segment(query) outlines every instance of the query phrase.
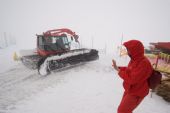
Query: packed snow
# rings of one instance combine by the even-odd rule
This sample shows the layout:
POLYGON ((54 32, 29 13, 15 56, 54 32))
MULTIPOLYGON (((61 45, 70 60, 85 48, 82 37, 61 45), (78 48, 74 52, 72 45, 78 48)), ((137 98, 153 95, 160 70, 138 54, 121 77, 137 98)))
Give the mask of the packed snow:
MULTIPOLYGON (((57 72, 53 72, 52 74, 45 76, 38 75, 38 71, 28 69, 19 62, 13 62, 11 55, 13 51, 10 48, 5 50, 0 50, 0 53, 3 53, 0 57, 1 58, 0 67, 0 113, 116 113, 117 109, 123 93, 122 80, 118 76, 115 70, 111 66, 111 61, 114 57, 118 62, 119 65, 126 65, 129 60, 128 56, 120 58, 117 53, 113 54, 99 54, 100 58, 98 60, 90 62, 70 68, 69 69, 57 72), (3 55, 6 55, 5 59, 3 55)), ((153 94, 151 99, 150 94, 149 94, 133 113, 169 113, 170 104, 166 102, 160 97, 154 94, 153 94)))

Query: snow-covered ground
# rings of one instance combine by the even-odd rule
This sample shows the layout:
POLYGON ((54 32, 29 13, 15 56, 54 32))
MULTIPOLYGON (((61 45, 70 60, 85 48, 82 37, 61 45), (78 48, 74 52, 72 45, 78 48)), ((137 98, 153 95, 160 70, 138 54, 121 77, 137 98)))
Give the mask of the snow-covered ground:
MULTIPOLYGON (((122 80, 118 76, 116 72, 112 69, 111 64, 111 59, 116 56, 112 55, 106 55, 100 54, 99 60, 83 64, 70 69, 58 72, 55 72, 47 76, 39 76, 36 70, 30 70, 25 67, 19 62, 15 63, 9 59, 9 63, 1 60, 4 64, 1 63, 0 68, 6 67, 4 72, 1 68, 0 73, 0 113, 116 113, 117 108, 121 99, 123 91, 122 84, 122 80)), ((166 102, 160 97, 153 94, 152 99, 149 94, 145 99, 140 105, 133 113, 169 113, 170 104, 166 102)), ((122 61, 118 64, 124 64, 129 59, 125 58, 121 60, 116 57, 117 60, 122 61)), ((9 51, 7 50, 6 58, 12 58, 7 55, 11 55, 9 51)), ((3 51, 3 55, 1 56, 5 55, 5 50, 1 50, 0 49, 0 53, 3 51)))
POLYGON ((15 51, 17 51, 16 47, 17 49, 17 46, 16 45, 12 45, 4 49, 0 49, 0 73, 3 72, 7 71, 8 70, 13 67, 13 66, 17 63, 13 61, 13 55, 15 51))

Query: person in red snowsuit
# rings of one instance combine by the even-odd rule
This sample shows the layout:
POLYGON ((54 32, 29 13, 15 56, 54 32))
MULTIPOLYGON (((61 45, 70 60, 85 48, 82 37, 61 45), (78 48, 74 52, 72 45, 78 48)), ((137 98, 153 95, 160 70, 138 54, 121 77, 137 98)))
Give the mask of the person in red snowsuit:
POLYGON ((152 71, 152 67, 149 61, 144 55, 144 47, 142 43, 140 41, 136 40, 132 40, 125 42, 123 45, 126 47, 127 51, 128 54, 131 59, 127 67, 118 67, 115 60, 112 60, 112 65, 114 69, 118 71, 118 75, 123 79, 123 86, 125 90, 121 101, 117 111, 119 113, 132 113, 135 108, 139 105, 144 98, 149 92, 149 88, 147 80, 150 75, 151 75, 152 71))

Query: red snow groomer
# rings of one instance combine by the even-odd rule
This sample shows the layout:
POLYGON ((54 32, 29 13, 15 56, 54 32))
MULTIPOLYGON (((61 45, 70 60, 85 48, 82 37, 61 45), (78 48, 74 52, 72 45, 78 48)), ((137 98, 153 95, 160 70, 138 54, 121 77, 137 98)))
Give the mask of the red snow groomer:
POLYGON ((20 52, 21 58, 20 58, 23 63, 23 64, 32 69, 38 69, 39 74, 44 75, 46 75, 50 73, 51 71, 59 69, 80 63, 81 62, 83 62, 95 60, 99 58, 98 53, 98 51, 94 49, 80 48, 71 50, 71 44, 68 38, 70 38, 70 40, 78 43, 79 44, 78 38, 80 37, 74 33, 76 32, 74 32, 69 29, 64 28, 62 29, 58 29, 50 30, 46 32, 41 35, 37 35, 37 49, 31 52, 31 53, 25 50, 20 52))

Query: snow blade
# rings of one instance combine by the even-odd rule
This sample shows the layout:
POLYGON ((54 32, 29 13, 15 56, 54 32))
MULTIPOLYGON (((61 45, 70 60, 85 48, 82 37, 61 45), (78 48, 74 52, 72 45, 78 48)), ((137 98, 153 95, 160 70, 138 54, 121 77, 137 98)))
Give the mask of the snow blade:
POLYGON ((33 70, 38 68, 38 62, 43 58, 41 56, 37 55, 28 55, 30 56, 25 56, 21 57, 21 60, 22 62, 27 68, 32 69, 33 69, 33 70))
POLYGON ((64 53, 60 55, 55 55, 45 58, 41 58, 43 59, 39 60, 38 65, 38 70, 39 74, 44 75, 48 75, 51 71, 61 69, 65 67, 72 66, 70 65, 75 65, 82 62, 86 62, 96 60, 99 58, 98 53, 98 51, 94 49, 75 49, 77 50, 72 50, 68 52, 64 53))

